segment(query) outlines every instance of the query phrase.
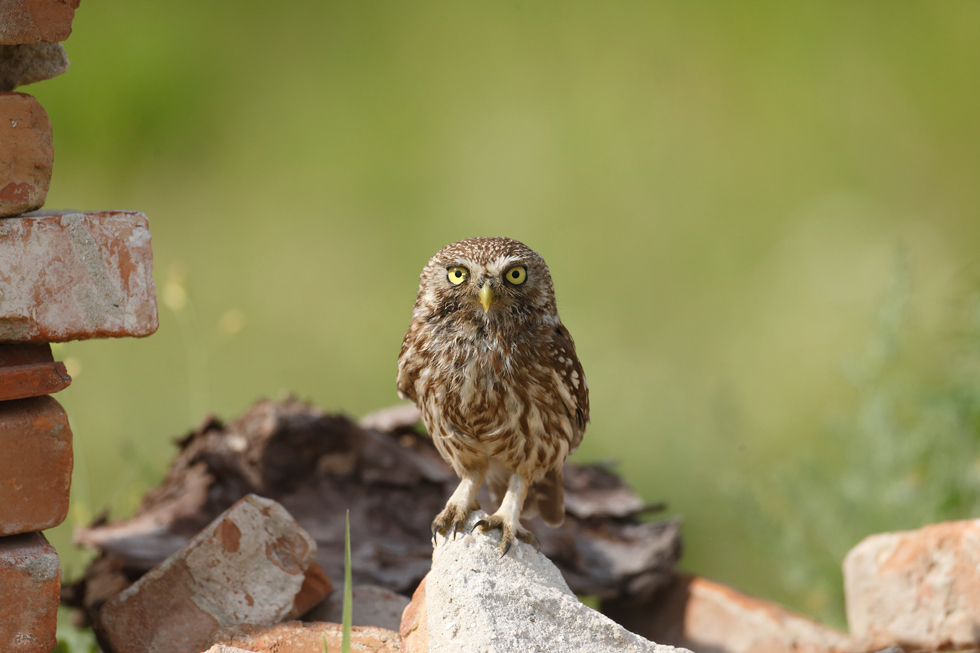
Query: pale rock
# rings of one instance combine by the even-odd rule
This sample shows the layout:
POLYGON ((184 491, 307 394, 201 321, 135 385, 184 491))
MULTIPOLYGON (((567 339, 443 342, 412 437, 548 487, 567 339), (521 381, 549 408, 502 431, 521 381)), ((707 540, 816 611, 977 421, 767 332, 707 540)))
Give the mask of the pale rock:
POLYGON ((843 567, 847 616, 852 635, 869 651, 900 644, 910 650, 929 650, 975 648, 980 647, 980 520, 964 520, 930 525, 914 531, 877 534, 863 540, 845 556, 843 567))
POLYGON ((604 653, 608 651, 666 653, 684 650, 656 644, 630 632, 604 615, 582 604, 570 590, 556 567, 532 546, 517 541, 505 557, 500 554, 500 532, 471 533, 475 523, 487 514, 477 510, 456 538, 439 537, 433 556, 432 569, 406 609, 402 623, 403 651, 420 653, 424 651, 441 652, 476 651, 483 653, 545 652, 582 653, 604 653))

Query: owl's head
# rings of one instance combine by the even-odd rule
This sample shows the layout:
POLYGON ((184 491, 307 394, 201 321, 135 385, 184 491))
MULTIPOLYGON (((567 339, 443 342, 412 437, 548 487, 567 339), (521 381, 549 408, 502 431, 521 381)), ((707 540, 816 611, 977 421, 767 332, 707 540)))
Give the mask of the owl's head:
POLYGON ((557 321, 553 284, 548 267, 540 255, 518 241, 506 237, 465 239, 444 247, 432 257, 422 272, 419 293, 415 308, 416 316, 431 319, 459 319, 500 326, 518 326, 533 321, 557 321))

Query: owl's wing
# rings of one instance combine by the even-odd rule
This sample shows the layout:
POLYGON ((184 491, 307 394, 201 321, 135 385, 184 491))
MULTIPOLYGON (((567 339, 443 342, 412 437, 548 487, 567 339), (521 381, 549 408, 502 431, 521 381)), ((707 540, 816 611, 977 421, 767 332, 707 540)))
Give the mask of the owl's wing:
POLYGON ((553 332, 550 350, 552 359, 550 363, 552 367, 556 371, 565 391, 560 393, 573 426, 573 436, 570 442, 570 450, 574 451, 581 442, 586 426, 590 419, 588 387, 584 372, 575 350, 574 342, 569 331, 560 323, 553 332))
POLYGON ((398 370, 396 382, 396 387, 401 398, 411 400, 418 405, 415 381, 419 373, 419 365, 415 351, 416 331, 413 324, 404 338, 398 360, 398 370))

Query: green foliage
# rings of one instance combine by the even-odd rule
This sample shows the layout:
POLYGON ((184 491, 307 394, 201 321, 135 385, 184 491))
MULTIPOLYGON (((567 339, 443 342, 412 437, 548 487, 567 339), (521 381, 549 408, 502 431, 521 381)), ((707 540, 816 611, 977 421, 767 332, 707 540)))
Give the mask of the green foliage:
POLYGON ((777 469, 773 483, 756 485, 754 494, 770 523, 763 533, 777 536, 782 555, 777 567, 789 592, 801 596, 808 611, 843 627, 843 593, 840 566, 845 554, 864 537, 878 532, 918 528, 929 523, 980 515, 980 428, 980 357, 980 304, 975 297, 963 331, 949 350, 919 357, 902 347, 915 327, 909 309, 911 278, 908 262, 901 261, 878 311, 873 330, 864 351, 845 366, 845 374, 854 391, 853 403, 827 424, 823 438, 777 469))
POLYGON ((75 627, 71 622, 71 615, 68 609, 60 608, 58 616, 57 645, 52 653, 99 653, 100 649, 97 644, 92 630, 88 628, 82 629, 75 627))

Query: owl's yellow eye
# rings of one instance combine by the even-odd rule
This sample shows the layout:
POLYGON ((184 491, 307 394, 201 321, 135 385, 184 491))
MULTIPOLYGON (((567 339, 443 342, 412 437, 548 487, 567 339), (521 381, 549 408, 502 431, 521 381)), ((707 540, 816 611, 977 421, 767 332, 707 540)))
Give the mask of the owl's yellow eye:
POLYGON ((508 269, 504 276, 507 281, 515 285, 521 285, 526 279, 527 275, 525 267, 521 266, 515 266, 509 269, 508 269))
POLYGON ((449 282, 454 285, 458 285, 464 282, 469 277, 469 272, 466 268, 459 266, 455 266, 448 268, 447 275, 449 282))

